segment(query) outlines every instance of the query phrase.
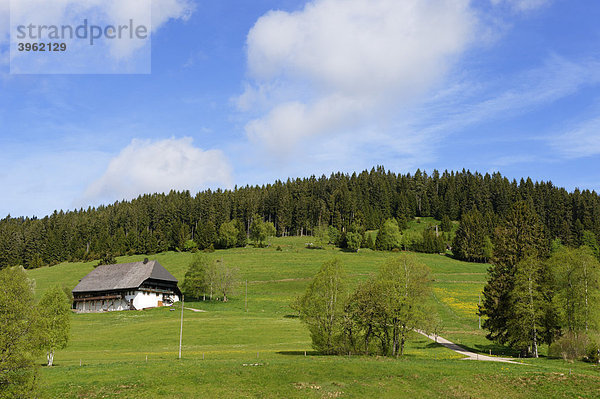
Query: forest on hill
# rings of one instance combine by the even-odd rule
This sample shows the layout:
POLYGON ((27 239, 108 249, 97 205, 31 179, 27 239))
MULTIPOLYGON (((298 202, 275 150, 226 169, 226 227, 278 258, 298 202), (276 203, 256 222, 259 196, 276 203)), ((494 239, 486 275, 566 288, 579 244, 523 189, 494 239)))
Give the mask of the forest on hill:
POLYGON ((466 214, 475 210, 488 225, 488 230, 501 223, 517 202, 526 201, 538 217, 546 243, 558 239, 565 245, 578 247, 586 237, 600 237, 600 198, 596 192, 587 190, 569 192, 548 182, 533 182, 530 178, 512 181, 498 173, 488 174, 467 171, 426 173, 418 170, 413 174, 397 174, 380 166, 357 174, 336 173, 328 176, 291 179, 261 186, 236 187, 232 190, 201 191, 193 197, 189 191, 142 195, 130 201, 120 201, 109 205, 71 211, 57 211, 43 218, 15 217, 8 216, 0 221, 0 268, 16 265, 32 268, 64 261, 96 259, 108 253, 112 255, 150 253, 191 248, 225 247, 244 243, 243 235, 248 236, 253 222, 263 221, 272 223, 278 236, 311 235, 318 229, 331 226, 341 232, 379 229, 386 220, 430 216, 440 220, 460 220, 466 214), (224 238, 233 232, 243 239, 231 241, 224 238))

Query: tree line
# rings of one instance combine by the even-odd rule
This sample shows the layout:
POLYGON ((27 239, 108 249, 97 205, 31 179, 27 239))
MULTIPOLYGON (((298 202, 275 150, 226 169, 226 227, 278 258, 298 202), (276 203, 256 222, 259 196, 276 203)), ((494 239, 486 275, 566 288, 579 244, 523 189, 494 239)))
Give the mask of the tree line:
MULTIPOLYGON (((99 259, 109 253, 115 256, 127 254, 150 254, 170 250, 189 250, 243 246, 251 236, 253 222, 257 231, 261 229, 255 224, 268 223, 267 229, 278 236, 299 235, 315 235, 320 229, 332 227, 345 236, 343 242, 351 248, 373 245, 365 235, 359 242, 358 232, 380 229, 390 219, 398 221, 429 216, 442 220, 462 220, 468 212, 477 211, 495 227, 500 223, 516 202, 527 201, 539 217, 547 240, 560 239, 564 245, 575 246, 583 240, 585 232, 593 233, 595 238, 600 237, 600 199, 596 193, 588 190, 568 192, 548 182, 534 182, 530 179, 510 180, 498 173, 484 175, 468 171, 432 173, 397 174, 379 167, 356 174, 335 173, 330 176, 291 179, 261 186, 237 187, 232 190, 202 191, 193 196, 189 191, 142 195, 132 201, 119 201, 109 205, 70 211, 57 211, 45 217, 6 217, 0 221, 0 268, 17 265, 31 268, 67 261, 99 259)), ((471 259, 485 258, 479 249, 474 255, 468 253, 464 256, 471 259)), ((265 236, 257 233, 256 242, 265 236)), ((486 235, 491 239, 492 235, 488 228, 486 235)))

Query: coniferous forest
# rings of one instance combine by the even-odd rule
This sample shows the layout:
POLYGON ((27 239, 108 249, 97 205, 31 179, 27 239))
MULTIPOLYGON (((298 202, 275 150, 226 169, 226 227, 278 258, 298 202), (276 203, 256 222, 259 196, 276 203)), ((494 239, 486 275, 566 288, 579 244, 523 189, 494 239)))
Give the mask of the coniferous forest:
MULTIPOLYGON (((89 260, 126 254, 154 253, 170 250, 221 248, 244 245, 253 225, 262 221, 272 223, 278 236, 311 235, 325 228, 339 232, 341 246, 354 243, 357 232, 363 235, 362 245, 376 247, 376 243, 364 231, 379 229, 391 219, 399 224, 413 217, 434 217, 445 225, 449 220, 462 221, 453 244, 455 256, 465 260, 487 261, 491 237, 498 226, 502 226, 515 204, 525 202, 539 223, 540 245, 550 248, 554 241, 574 248, 584 244, 597 248, 600 235, 600 199, 596 192, 587 190, 569 192, 548 182, 534 182, 530 179, 510 180, 498 173, 484 175, 467 171, 456 172, 397 174, 379 167, 358 174, 338 173, 326 176, 280 181, 262 186, 237 187, 232 190, 202 191, 193 196, 189 191, 143 195, 131 201, 116 202, 110 205, 64 212, 60 210, 42 218, 8 216, 0 221, 0 268, 17 265, 33 268, 69 260, 89 260), (468 248, 476 241, 475 249, 468 248)), ((421 241, 409 249, 428 249, 426 233, 421 241)), ((440 246, 434 243, 430 247, 438 250, 440 246)))

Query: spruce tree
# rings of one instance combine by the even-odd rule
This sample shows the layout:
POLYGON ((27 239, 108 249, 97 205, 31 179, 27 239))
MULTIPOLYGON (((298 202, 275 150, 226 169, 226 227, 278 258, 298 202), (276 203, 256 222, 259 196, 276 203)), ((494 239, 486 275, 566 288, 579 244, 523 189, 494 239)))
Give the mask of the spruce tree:
POLYGON ((236 219, 235 221, 238 232, 236 244, 237 247, 245 247, 247 243, 247 237, 248 239, 243 223, 236 219))
POLYGON ((503 344, 512 342, 510 326, 516 317, 515 304, 511 297, 515 284, 515 275, 518 263, 527 258, 536 258, 546 253, 546 247, 542 228, 536 214, 526 202, 522 201, 515 204, 504 222, 496 230, 494 238, 494 256, 492 260, 492 265, 488 270, 488 281, 484 288, 484 297, 478 313, 484 317, 483 327, 488 330, 487 338, 503 344))
MULTIPOLYGON (((96 259, 107 250, 117 254, 142 254, 181 249, 188 239, 199 241, 208 220, 212 221, 215 230, 204 246, 216 244, 218 227, 230 220, 239 220, 237 247, 245 245, 253 215, 257 214, 273 224, 280 236, 310 234, 318 225, 332 226, 342 232, 349 232, 353 223, 359 222, 365 229, 376 230, 386 219, 397 218, 400 230, 405 230, 405 219, 420 215, 442 219, 444 234, 447 227, 446 215, 450 220, 460 220, 463 215, 476 210, 483 215, 483 236, 493 238, 495 227, 506 218, 515 202, 525 198, 540 216, 540 223, 550 239, 560 238, 565 246, 578 247, 583 244, 594 248, 592 236, 600 237, 600 198, 596 192, 576 190, 570 193, 547 182, 533 182, 525 177, 520 184, 495 173, 491 176, 467 171, 428 174, 419 170, 415 175, 399 175, 379 167, 356 174, 335 173, 329 176, 292 179, 270 185, 237 187, 233 190, 202 191, 192 197, 188 191, 163 194, 147 194, 130 201, 121 201, 108 205, 65 212, 58 211, 41 219, 6 217, 0 221, 0 268, 20 264, 30 267, 61 262, 68 259, 96 259)), ((481 252, 481 245, 466 247, 460 243, 454 246, 457 254, 465 247, 462 257, 486 261, 489 255, 481 252)), ((405 247, 414 248, 414 237, 405 238, 405 247)), ((493 243, 502 250, 502 245, 494 238, 493 243)))
POLYGON ((202 224, 201 228, 198 233, 197 240, 198 245, 200 249, 208 249, 213 247, 217 240, 217 234, 216 229, 214 223, 210 220, 209 220, 202 224))
POLYGON ((442 231, 447 232, 451 232, 452 228, 452 223, 450 219, 447 215, 444 215, 441 222, 441 226, 442 231))
POLYGON ((462 215, 452 246, 452 250, 455 257, 462 260, 473 262, 482 261, 486 258, 484 252, 486 241, 485 242, 486 233, 482 214, 476 210, 472 210, 462 215))

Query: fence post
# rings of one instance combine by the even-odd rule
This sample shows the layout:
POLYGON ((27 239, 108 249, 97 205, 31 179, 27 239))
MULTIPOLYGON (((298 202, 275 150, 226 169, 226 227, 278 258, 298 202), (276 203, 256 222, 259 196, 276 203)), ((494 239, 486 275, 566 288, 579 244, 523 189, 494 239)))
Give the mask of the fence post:
POLYGON ((184 301, 184 296, 182 293, 182 302, 181 317, 180 332, 179 351, 179 359, 181 359, 182 345, 182 337, 183 323, 183 319, 184 301))

